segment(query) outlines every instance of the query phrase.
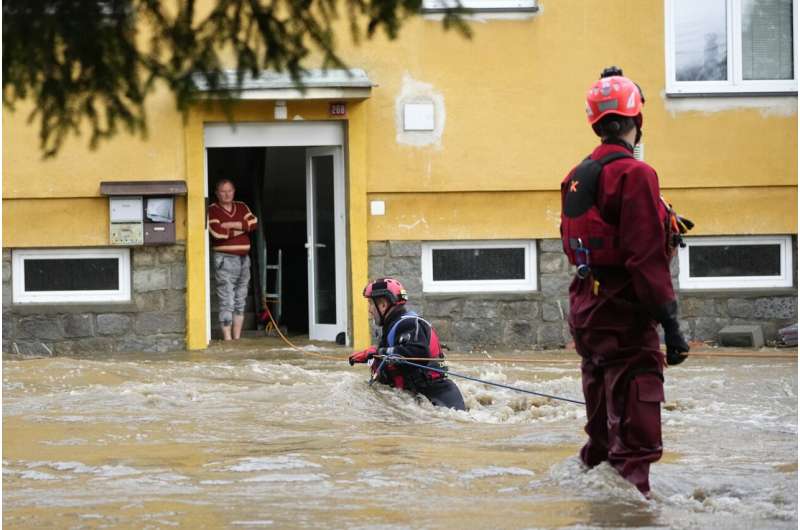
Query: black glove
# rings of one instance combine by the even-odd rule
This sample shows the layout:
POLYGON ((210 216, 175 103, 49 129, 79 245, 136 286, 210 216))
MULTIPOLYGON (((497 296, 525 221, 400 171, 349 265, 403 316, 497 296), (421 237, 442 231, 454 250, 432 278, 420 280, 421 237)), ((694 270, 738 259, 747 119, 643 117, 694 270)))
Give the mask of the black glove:
POLYGON ((662 325, 667 352, 666 356, 667 364, 671 366, 679 364, 686 360, 688 356, 683 354, 689 352, 689 346, 680 330, 680 328, 677 318, 677 301, 672 301, 658 308, 657 308, 654 316, 658 322, 662 325))

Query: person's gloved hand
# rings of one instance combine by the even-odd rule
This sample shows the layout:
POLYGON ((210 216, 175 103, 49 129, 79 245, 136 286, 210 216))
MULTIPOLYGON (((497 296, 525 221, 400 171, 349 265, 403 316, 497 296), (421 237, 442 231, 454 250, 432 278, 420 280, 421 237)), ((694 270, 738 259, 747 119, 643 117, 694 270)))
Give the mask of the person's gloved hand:
POLYGON ((686 360, 688 356, 684 354, 689 352, 689 346, 680 330, 680 326, 677 317, 677 302, 673 300, 661 306, 654 309, 654 318, 662 325, 667 352, 666 357, 667 364, 671 366, 679 364, 686 360))
POLYGON ((668 366, 677 365, 685 361, 688 356, 683 354, 689 352, 689 346, 680 330, 678 321, 673 319, 662 323, 664 331, 664 337, 667 351, 666 358, 668 366))
POLYGON ((352 367, 356 363, 365 363, 374 356, 377 352, 377 346, 371 346, 363 350, 352 353, 349 357, 349 363, 352 367))

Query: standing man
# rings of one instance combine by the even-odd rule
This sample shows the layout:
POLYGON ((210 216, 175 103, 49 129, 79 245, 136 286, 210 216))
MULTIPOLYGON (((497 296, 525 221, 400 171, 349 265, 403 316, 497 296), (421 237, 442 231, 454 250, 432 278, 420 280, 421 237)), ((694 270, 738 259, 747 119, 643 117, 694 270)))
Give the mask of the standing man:
POLYGON ((245 304, 250 276, 250 261, 249 257, 250 243, 249 233, 257 227, 257 220, 245 203, 234 200, 235 189, 231 180, 223 179, 216 183, 215 190, 217 201, 208 208, 208 226, 212 239, 213 259, 219 310, 219 317, 224 340, 240 339, 243 324, 245 304))
POLYGON ((637 84, 622 75, 620 68, 607 68, 588 91, 586 103, 589 123, 602 142, 589 156, 569 173, 561 184, 562 207, 561 228, 563 248, 571 264, 576 266, 576 275, 569 288, 570 304, 569 325, 582 361, 582 385, 586 403, 588 440, 580 452, 581 461, 591 468, 606 460, 646 497, 650 497, 649 466, 662 456, 660 403, 664 400, 663 369, 666 364, 677 364, 685 360, 689 348, 680 331, 669 267, 679 236, 670 228, 681 220, 661 199, 657 174, 649 165, 633 158, 634 147, 641 139, 643 94, 637 84), (660 349, 656 323, 663 327, 667 351, 666 360, 660 349))
POLYGON ((426 396, 434 405, 461 410, 466 410, 462 395, 457 386, 443 373, 393 361, 388 357, 373 359, 374 355, 432 359, 428 361, 415 361, 415 363, 442 369, 439 361, 444 360, 442 349, 436 332, 430 324, 405 306, 408 299, 406 291, 400 282, 392 278, 383 278, 368 282, 362 295, 369 300, 369 311, 374 323, 383 329, 379 345, 351 354, 349 364, 372 362, 371 369, 373 376, 378 382, 426 396))

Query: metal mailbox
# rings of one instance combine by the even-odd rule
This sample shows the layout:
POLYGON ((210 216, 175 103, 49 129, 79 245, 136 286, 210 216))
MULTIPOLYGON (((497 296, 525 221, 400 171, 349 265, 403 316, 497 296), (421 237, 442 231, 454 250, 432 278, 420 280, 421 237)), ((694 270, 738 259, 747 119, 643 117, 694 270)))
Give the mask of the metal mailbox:
POLYGON ((109 181, 101 182, 100 193, 109 197, 110 231, 110 245, 130 246, 147 245, 167 245, 176 243, 175 210, 175 195, 186 195, 186 184, 182 181, 109 181))

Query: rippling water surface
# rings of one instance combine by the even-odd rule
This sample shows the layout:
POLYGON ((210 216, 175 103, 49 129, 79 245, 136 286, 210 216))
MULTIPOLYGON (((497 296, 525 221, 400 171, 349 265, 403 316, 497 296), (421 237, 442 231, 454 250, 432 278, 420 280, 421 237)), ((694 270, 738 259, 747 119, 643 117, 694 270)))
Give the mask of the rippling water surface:
MULTIPOLYGON (((456 379, 470 411, 442 410, 384 386, 368 387, 366 368, 297 354, 287 349, 266 349, 246 340, 235 348, 217 348, 198 354, 148 354, 99 359, 56 358, 3 361, 3 524, 9 528, 218 528, 619 528, 797 528, 797 359, 696 358, 667 372, 664 429, 665 457, 650 471, 655 500, 647 502, 606 464, 586 472, 575 455, 583 440, 583 407, 456 379)), ((569 354, 541 353, 517 356, 538 363, 450 363, 450 370, 546 393, 581 399, 578 361, 569 354)), ((316 350, 331 355, 343 355, 343 350, 316 350)))

